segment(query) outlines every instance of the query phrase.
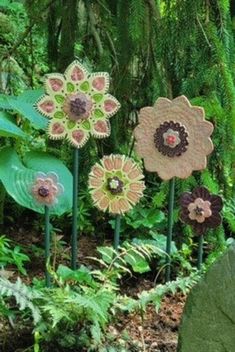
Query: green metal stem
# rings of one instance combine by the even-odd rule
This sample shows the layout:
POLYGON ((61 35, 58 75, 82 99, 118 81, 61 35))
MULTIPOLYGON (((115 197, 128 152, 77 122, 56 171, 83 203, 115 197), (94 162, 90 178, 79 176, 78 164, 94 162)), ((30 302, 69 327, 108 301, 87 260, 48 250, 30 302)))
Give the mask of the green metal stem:
POLYGON ((79 149, 75 148, 74 147, 73 162, 73 202, 72 223, 72 229, 71 246, 72 250, 71 257, 71 268, 76 271, 77 265, 78 245, 78 192, 79 172, 79 149))
POLYGON ((45 207, 45 277, 46 287, 50 287, 51 285, 51 280, 50 275, 47 269, 47 264, 49 263, 50 253, 50 211, 48 207, 46 205, 45 207))
POLYGON ((172 240, 173 220, 174 201, 175 185, 175 178, 172 178, 169 183, 169 191, 168 210, 168 231, 167 236, 166 251, 167 255, 166 260, 166 265, 165 280, 167 283, 170 279, 171 271, 171 246, 172 240))
POLYGON ((197 266, 198 270, 200 270, 202 265, 203 259, 203 249, 204 237, 202 234, 200 237, 199 235, 198 251, 198 257, 197 266))
POLYGON ((114 242, 114 249, 117 250, 118 250, 118 249, 120 242, 120 227, 121 219, 121 215, 117 215, 115 219, 115 225, 114 242))

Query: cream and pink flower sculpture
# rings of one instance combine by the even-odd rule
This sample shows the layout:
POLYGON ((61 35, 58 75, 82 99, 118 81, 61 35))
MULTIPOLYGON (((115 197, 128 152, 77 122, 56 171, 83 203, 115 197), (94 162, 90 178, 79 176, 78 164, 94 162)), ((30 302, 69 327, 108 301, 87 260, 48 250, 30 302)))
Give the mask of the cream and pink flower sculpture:
MULTIPOLYGON (((203 108, 191 105, 188 99, 184 95, 171 100, 159 97, 153 107, 145 107, 140 110, 139 122, 134 131, 136 156, 143 159, 146 170, 157 174, 164 181, 170 180, 169 203, 168 213, 167 258, 166 281, 170 280, 171 249, 173 217, 175 178, 185 179, 191 175, 193 171, 199 171, 205 169, 207 165, 207 157, 213 150, 213 144, 210 137, 213 131, 213 125, 206 120, 203 108)), ((108 93, 109 85, 109 75, 103 72, 91 73, 78 61, 74 61, 66 70, 64 74, 55 73, 46 75, 44 83, 45 89, 45 95, 39 99, 36 106, 39 112, 48 118, 48 136, 52 139, 65 139, 74 147, 73 192, 72 266, 75 270, 77 263, 77 215, 78 208, 77 201, 78 193, 79 149, 83 147, 91 136, 95 138, 104 138, 109 136, 111 131, 109 119, 120 109, 120 104, 117 99, 108 93)), ((114 247, 118 250, 120 231, 120 220, 123 215, 133 208, 143 195, 145 187, 143 173, 139 163, 124 155, 106 155, 93 166, 90 173, 88 183, 93 203, 99 210, 113 214, 116 218, 114 247)), ((200 187, 190 193, 184 193, 181 198, 181 220, 191 225, 200 236, 199 251, 199 257, 202 258, 203 235, 207 228, 213 228, 219 225, 222 219, 219 213, 222 208, 222 202, 219 196, 211 195, 207 189, 200 187)), ((31 193, 35 201, 45 205, 45 209, 58 200, 63 188, 63 180, 59 180, 54 173, 47 174, 38 174, 31 189, 31 193)))
POLYGON ((109 118, 115 114, 119 110, 120 106, 119 102, 111 95, 107 93, 109 88, 110 80, 108 73, 89 73, 84 66, 77 61, 75 61, 69 65, 64 74, 54 73, 45 76, 44 85, 46 94, 37 102, 37 108, 40 113, 49 118, 48 129, 48 134, 51 139, 67 139, 70 144, 77 148, 83 147, 91 136, 98 138, 104 138, 109 136, 111 131, 110 127, 109 118))

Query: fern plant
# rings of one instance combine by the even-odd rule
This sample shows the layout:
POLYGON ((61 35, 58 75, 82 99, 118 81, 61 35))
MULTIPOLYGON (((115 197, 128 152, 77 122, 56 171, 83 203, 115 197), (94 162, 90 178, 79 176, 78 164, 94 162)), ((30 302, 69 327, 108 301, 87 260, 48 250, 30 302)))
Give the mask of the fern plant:
POLYGON ((40 311, 38 307, 34 304, 34 300, 39 297, 38 296, 37 292, 32 290, 25 285, 21 280, 20 278, 17 278, 17 281, 14 283, 12 283, 8 280, 0 277, 0 294, 2 297, 2 307, 4 307, 8 310, 8 305, 6 299, 8 297, 14 297, 19 308, 21 310, 29 309, 31 311, 34 322, 36 324, 38 323, 41 317, 40 311))
POLYGON ((119 296, 117 307, 124 311, 131 312, 135 311, 140 313, 142 317, 148 305, 153 304, 156 308, 157 312, 161 305, 161 301, 166 294, 176 294, 176 292, 181 292, 185 294, 197 283, 200 278, 200 274, 196 271, 193 271, 190 276, 186 277, 178 278, 174 281, 170 281, 163 285, 158 285, 154 288, 147 291, 143 291, 139 294, 137 299, 132 298, 125 296, 123 297, 119 296))
POLYGON ((21 248, 20 246, 16 246, 12 249, 11 242, 6 236, 2 235, 1 237, 0 235, 0 268, 4 268, 8 265, 15 265, 20 272, 21 273, 25 275, 26 275, 26 271, 24 267, 24 263, 30 260, 28 256, 25 254, 21 252, 21 248))

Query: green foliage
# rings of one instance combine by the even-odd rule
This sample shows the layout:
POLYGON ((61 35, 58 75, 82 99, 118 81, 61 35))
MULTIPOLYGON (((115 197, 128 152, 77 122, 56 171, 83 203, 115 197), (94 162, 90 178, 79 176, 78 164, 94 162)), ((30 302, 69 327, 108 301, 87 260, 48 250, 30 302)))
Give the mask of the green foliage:
POLYGON ((25 254, 21 252, 21 248, 20 246, 16 246, 12 249, 11 241, 5 236, 0 236, 0 268, 4 268, 9 265, 13 265, 17 267, 17 268, 22 274, 26 275, 26 271, 24 267, 24 263, 30 260, 28 256, 25 254))
POLYGON ((107 247, 99 249, 105 269, 91 271, 82 266, 74 271, 63 265, 59 266, 57 272, 51 272, 54 281, 52 288, 47 289, 38 284, 32 288, 26 287, 19 278, 15 284, 5 280, 0 279, 0 292, 4 300, 4 304, 0 303, 0 311, 5 307, 5 315, 11 314, 11 306, 6 297, 15 297, 21 311, 29 308, 34 319, 35 348, 40 349, 45 352, 51 349, 67 348, 69 350, 81 349, 85 348, 89 351, 120 351, 127 346, 134 345, 134 341, 130 342, 124 337, 114 340, 107 331, 107 327, 120 312, 135 312, 142 316, 148 305, 153 304, 159 309, 161 300, 165 295, 170 293, 174 294, 179 291, 186 293, 197 281, 199 277, 197 272, 192 273, 190 277, 180 278, 165 285, 159 285, 148 291, 144 291, 135 298, 124 296, 118 293, 117 286, 113 281, 117 270, 119 271, 119 278, 126 273, 133 264, 133 256, 140 253, 145 257, 149 257, 151 254, 148 246, 142 247, 142 253, 139 247, 132 247, 128 246, 128 250, 121 252, 121 256, 114 256, 113 250, 109 251, 107 247))
POLYGON ((131 13, 129 25, 130 27, 130 33, 133 40, 136 41, 143 39, 143 27, 144 21, 146 14, 146 7, 144 1, 145 0, 131 0, 130 3, 130 9, 131 13))
MULTIPOLYGON (((31 102, 32 101, 28 101, 28 96, 26 93, 23 97, 23 98, 20 96, 16 97, 14 96, 0 95, 0 108, 9 111, 15 111, 30 121, 34 127, 40 129, 44 128, 45 129, 47 125, 47 119, 37 112, 31 102)), ((37 96, 37 94, 35 91, 35 96, 37 96)))
POLYGON ((235 233, 235 200, 233 199, 231 199, 227 201, 224 207, 223 213, 225 221, 228 223, 229 228, 231 232, 231 233, 235 233))
POLYGON ((95 271, 95 275, 100 279, 105 281, 104 277, 106 277, 115 284, 123 275, 128 275, 132 276, 132 272, 141 274, 150 271, 150 264, 154 257, 165 257, 165 251, 157 246, 156 245, 157 241, 145 241, 135 240, 131 243, 125 241, 119 249, 118 253, 111 247, 98 247, 97 250, 100 255, 102 259, 93 257, 92 259, 102 265, 103 269, 102 271, 95 271))
POLYGON ((20 279, 19 277, 16 282, 17 283, 12 283, 6 279, 0 278, 0 295, 3 297, 14 297, 18 306, 20 310, 24 310, 27 308, 31 311, 33 319, 35 324, 39 322, 40 318, 40 312, 38 308, 34 305, 33 300, 39 295, 33 291, 26 286, 20 279))
POLYGON ((138 295, 138 299, 134 299, 126 296, 120 298, 120 302, 118 307, 122 310, 130 312, 136 311, 142 313, 146 310, 146 307, 150 304, 154 304, 157 310, 159 310, 161 303, 162 299, 165 295, 170 293, 174 294, 179 291, 184 293, 184 294, 188 293, 191 288, 198 282, 200 276, 197 272, 193 272, 190 276, 182 278, 178 278, 174 281, 170 281, 164 285, 158 285, 154 288, 147 291, 143 291, 138 295))
POLYGON ((26 134, 15 124, 13 119, 10 114, 9 114, 5 112, 0 112, 0 136, 7 137, 13 137, 18 138, 16 137, 26 138, 26 134))
MULTIPOLYGON (((146 236, 149 237, 150 230, 156 231, 161 228, 165 220, 165 216, 163 212, 155 208, 156 207, 150 208, 145 208, 143 204, 141 204, 136 206, 130 211, 126 215, 121 222, 121 228, 120 230, 126 237, 127 233, 129 237, 132 233, 132 235, 136 235, 144 237, 146 236)), ((114 230, 115 224, 115 220, 110 220, 109 222, 114 230)))

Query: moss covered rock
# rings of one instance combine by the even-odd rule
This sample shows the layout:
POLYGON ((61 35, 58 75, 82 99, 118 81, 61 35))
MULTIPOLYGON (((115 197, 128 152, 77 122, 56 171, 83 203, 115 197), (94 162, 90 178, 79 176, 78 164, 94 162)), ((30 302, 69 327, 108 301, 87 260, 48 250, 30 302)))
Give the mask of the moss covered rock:
POLYGON ((205 276, 201 280, 192 290, 188 297, 182 319, 179 337, 178 352, 235 352, 235 245, 232 245, 227 251, 209 270, 205 276))

